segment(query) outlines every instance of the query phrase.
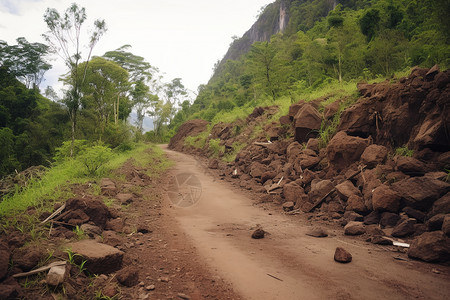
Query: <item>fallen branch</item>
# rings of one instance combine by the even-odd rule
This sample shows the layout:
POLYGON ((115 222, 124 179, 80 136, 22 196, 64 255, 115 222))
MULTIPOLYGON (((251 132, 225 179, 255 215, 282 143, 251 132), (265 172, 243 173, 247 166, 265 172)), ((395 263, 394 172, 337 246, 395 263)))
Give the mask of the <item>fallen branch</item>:
POLYGON ((268 273, 265 274, 277 280, 282 281, 283 281, 283 280, 275 276, 268 273))
POLYGON ((13 277, 16 278, 23 277, 36 274, 50 269, 51 268, 55 266, 62 266, 66 264, 66 261, 56 261, 58 262, 54 262, 48 265, 31 271, 22 273, 14 274, 13 277))
POLYGON ((61 207, 60 207, 48 217, 43 221, 42 220, 41 224, 44 224, 55 217, 57 215, 63 211, 66 206, 64 203, 61 207))
POLYGON ((325 195, 320 199, 314 203, 314 205, 307 211, 309 212, 313 211, 316 207, 320 205, 327 197, 335 191, 335 188, 332 189, 325 195))
POLYGON ((359 171, 357 171, 347 178, 347 180, 350 180, 351 179, 360 173, 365 169, 368 167, 365 165, 363 166, 359 166, 361 167, 357 170, 359 171))

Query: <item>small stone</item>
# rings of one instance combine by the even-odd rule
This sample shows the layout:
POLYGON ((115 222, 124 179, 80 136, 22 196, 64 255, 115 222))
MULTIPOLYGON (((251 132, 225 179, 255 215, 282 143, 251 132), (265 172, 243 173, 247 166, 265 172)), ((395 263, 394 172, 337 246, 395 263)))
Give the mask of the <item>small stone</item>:
POLYGON ((55 266, 51 267, 47 275, 46 280, 47 285, 56 286, 64 282, 64 280, 66 273, 66 266, 65 264, 61 266, 55 266))
POLYGON ((187 300, 191 299, 190 297, 183 293, 179 293, 178 292, 177 297, 181 299, 187 300))
POLYGON ((349 222, 344 228, 344 231, 345 235, 360 235, 365 233, 366 231, 366 230, 363 223, 362 222, 358 222, 352 221, 353 222, 349 222))
POLYGON ((151 284, 153 285, 149 285, 145 287, 146 290, 151 291, 155 290, 155 285, 151 284))
POLYGON ((309 229, 308 230, 306 234, 306 235, 316 237, 327 237, 328 235, 328 233, 322 228, 318 227, 314 227, 309 229))
POLYGON ((162 282, 166 282, 165 283, 169 282, 169 277, 162 277, 158 279, 162 282))
POLYGON ((257 229, 252 233, 251 237, 254 239, 260 239, 264 238, 265 234, 265 231, 263 229, 259 228, 257 229))
POLYGON ((342 263, 348 263, 352 261, 352 256, 349 252, 344 249, 340 247, 337 247, 335 251, 334 258, 335 261, 342 263))
POLYGON ((381 236, 375 236, 373 237, 372 237, 371 241, 373 244, 384 245, 393 245, 393 241, 385 237, 381 236))
POLYGON ((288 212, 293 210, 294 208, 294 202, 290 201, 286 202, 282 205, 283 209, 283 210, 288 212))
POLYGON ((119 283, 125 286, 130 287, 137 285, 139 280, 139 274, 138 270, 134 267, 127 267, 117 272, 117 276, 116 276, 119 283))

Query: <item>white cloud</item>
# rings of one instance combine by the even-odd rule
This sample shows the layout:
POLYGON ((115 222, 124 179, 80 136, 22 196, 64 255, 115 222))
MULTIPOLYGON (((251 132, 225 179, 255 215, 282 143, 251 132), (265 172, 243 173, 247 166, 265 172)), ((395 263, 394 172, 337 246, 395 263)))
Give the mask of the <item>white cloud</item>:
MULTIPOLYGON (((109 30, 96 47, 94 55, 102 55, 107 51, 113 50, 125 44, 132 45, 132 52, 143 57, 166 74, 166 81, 180 76, 186 87, 195 91, 199 85, 207 82, 212 74, 212 68, 215 62, 223 57, 231 41, 231 36, 236 35, 241 36, 253 23, 260 7, 274 1, 272 0, 229 0, 225 1, 205 0, 78 0, 77 3, 86 8, 88 19, 86 23, 90 26, 96 18, 105 19, 109 30)), ((49 7, 63 11, 75 0, 0 0, 0 38, 14 44, 17 37, 26 37, 29 42, 44 42, 40 35, 47 30, 43 18, 44 11, 49 7)), ((47 74, 45 84, 57 86, 57 78, 64 73, 64 67, 60 61, 54 62, 55 68, 47 74)))

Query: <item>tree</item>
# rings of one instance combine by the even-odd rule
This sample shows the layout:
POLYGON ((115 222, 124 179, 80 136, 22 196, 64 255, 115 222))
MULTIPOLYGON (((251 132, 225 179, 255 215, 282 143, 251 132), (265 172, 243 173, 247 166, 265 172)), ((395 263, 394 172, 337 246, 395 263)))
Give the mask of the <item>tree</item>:
POLYGON ((379 10, 372 8, 367 11, 361 18, 359 22, 361 31, 367 38, 367 41, 371 41, 374 36, 376 31, 378 28, 380 20, 380 14, 379 10))
POLYGON ((275 70, 277 63, 276 56, 277 52, 275 48, 272 43, 266 42, 257 42, 252 45, 248 56, 250 65, 250 67, 253 71, 255 79, 264 82, 264 85, 269 93, 272 97, 274 101, 276 97, 276 93, 273 80, 275 70))
POLYGON ((145 84, 144 79, 136 81, 134 88, 131 93, 133 100, 133 104, 136 110, 137 117, 136 124, 139 134, 142 134, 143 130, 143 122, 148 109, 153 105, 153 106, 160 100, 157 96, 150 93, 150 88, 145 84))
POLYGON ((407 57, 408 41, 404 37, 402 33, 396 30, 384 30, 374 40, 369 43, 368 52, 368 57, 372 62, 372 67, 376 74, 380 74, 381 73, 388 76, 395 70, 400 69, 406 65, 407 57))
MULTIPOLYGON (((67 92, 64 102, 68 109, 72 125, 71 136, 72 134, 71 155, 73 155, 73 151, 77 122, 77 116, 81 103, 81 87, 84 83, 88 63, 86 63, 82 77, 78 73, 80 70, 79 65, 82 60, 81 44, 82 40, 81 35, 81 29, 86 19, 86 13, 85 8, 81 8, 74 3, 61 15, 56 9, 48 8, 43 16, 49 30, 43 37, 49 45, 50 49, 58 54, 64 61, 68 69, 68 76, 66 81, 70 88, 67 92)), ((94 27, 87 46, 88 52, 85 62, 89 62, 93 49, 101 37, 106 31, 106 25, 104 20, 95 20, 94 27)))
POLYGON ((78 75, 85 77, 85 82, 81 87, 80 91, 82 92, 83 96, 82 102, 83 106, 94 109, 99 121, 99 126, 102 135, 112 114, 115 124, 117 124, 119 117, 120 97, 129 89, 128 72, 115 62, 99 57, 95 57, 89 62, 85 62, 79 65, 78 75), (84 74, 80 70, 86 70, 84 74))
POLYGON ((0 41, 0 66, 6 67, 10 72, 28 88, 34 87, 37 88, 42 81, 44 73, 52 67, 44 58, 48 53, 48 46, 41 43, 29 43, 25 38, 21 37, 17 39, 17 45, 13 45, 9 46, 5 41, 0 41))
POLYGON ((106 52, 103 56, 105 58, 113 61, 117 63, 129 72, 130 76, 130 81, 134 83, 143 78, 146 80, 151 80, 154 73, 158 72, 158 69, 154 67, 149 63, 145 61, 143 57, 135 55, 132 53, 127 51, 132 45, 125 45, 115 50, 106 52))

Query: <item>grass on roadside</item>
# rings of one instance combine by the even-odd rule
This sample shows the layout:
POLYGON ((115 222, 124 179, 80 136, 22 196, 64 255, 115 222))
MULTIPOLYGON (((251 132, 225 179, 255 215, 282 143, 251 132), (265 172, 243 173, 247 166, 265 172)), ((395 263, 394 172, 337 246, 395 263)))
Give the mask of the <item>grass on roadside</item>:
POLYGON ((106 163, 101 167, 101 172, 85 174, 82 163, 76 159, 68 159, 47 169, 46 173, 39 179, 34 180, 28 183, 27 187, 22 189, 16 188, 16 191, 4 197, 0 203, 0 216, 2 220, 0 223, 9 222, 25 210, 29 207, 33 207, 40 211, 51 211, 54 203, 64 201, 73 196, 70 186, 74 184, 84 184, 88 182, 94 182, 99 178, 113 176, 113 170, 117 169, 132 157, 136 162, 137 166, 151 166, 148 168, 149 176, 157 176, 163 172, 170 166, 170 162, 165 158, 161 149, 155 145, 143 144, 137 144, 132 150, 124 152, 114 152, 106 163))

